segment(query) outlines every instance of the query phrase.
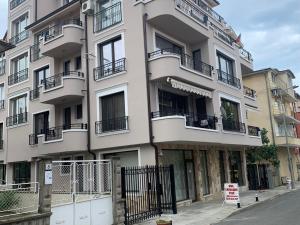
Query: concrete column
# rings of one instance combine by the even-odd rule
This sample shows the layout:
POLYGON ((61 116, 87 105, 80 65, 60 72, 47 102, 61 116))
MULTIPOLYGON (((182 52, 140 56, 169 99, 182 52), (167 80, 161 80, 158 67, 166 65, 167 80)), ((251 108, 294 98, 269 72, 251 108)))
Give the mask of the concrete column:
POLYGON ((38 212, 41 213, 51 213, 51 203, 52 185, 50 184, 45 185, 45 178, 46 164, 50 164, 52 163, 51 160, 47 159, 43 159, 39 161, 38 161, 37 165, 38 167, 37 174, 40 187, 39 196, 39 207, 38 212))
POLYGON ((246 154, 246 150, 245 148, 241 151, 242 155, 242 160, 243 172, 244 186, 246 186, 248 190, 248 186, 247 170, 247 163, 246 154))
POLYGON ((120 158, 116 157, 112 157, 112 190, 113 210, 113 225, 123 225, 125 220, 125 216, 124 201, 122 198, 121 181, 121 171, 120 158))
POLYGON ((229 184, 231 181, 230 171, 229 164, 229 154, 228 150, 224 150, 224 155, 225 167, 226 179, 229 184))

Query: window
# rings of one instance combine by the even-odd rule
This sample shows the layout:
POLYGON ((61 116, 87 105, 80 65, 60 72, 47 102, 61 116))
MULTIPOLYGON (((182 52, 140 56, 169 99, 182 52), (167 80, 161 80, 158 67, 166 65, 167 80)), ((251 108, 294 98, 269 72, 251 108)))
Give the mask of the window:
POLYGON ((81 69, 82 59, 81 61, 81 56, 77 57, 76 56, 75 63, 75 68, 76 70, 80 70, 81 69))
POLYGON ((98 125, 98 133, 114 131, 122 130, 126 130, 127 128, 127 118, 125 114, 125 103, 124 92, 119 92, 110 95, 104 96, 100 98, 100 105, 101 109, 100 109, 102 120, 98 125))
POLYGON ((43 85, 45 83, 46 77, 47 79, 50 75, 49 70, 49 66, 47 66, 43 68, 36 71, 35 72, 35 88, 39 88, 39 86, 43 85))
POLYGON ((27 94, 25 94, 12 99, 10 99, 10 116, 12 116, 25 113, 26 111, 27 113, 27 94))
POLYGON ((218 59, 219 69, 222 73, 222 76, 229 75, 234 76, 233 62, 234 61, 221 53, 218 52, 217 55, 218 59))
POLYGON ((64 64, 64 75, 68 75, 70 72, 70 61, 65 61, 64 64))
POLYGON ((229 131, 234 131, 243 133, 245 130, 244 124, 242 124, 241 125, 240 120, 239 103, 238 103, 222 98, 221 101, 221 110, 223 126, 223 129, 229 131))
POLYGON ((28 23, 28 14, 26 13, 14 21, 13 22, 13 31, 14 37, 12 37, 10 42, 13 44, 16 44, 28 38, 28 32, 25 28, 27 27, 28 23))
POLYGON ((188 114, 187 104, 188 106, 188 101, 187 96, 182 96, 165 91, 161 90, 158 90, 159 100, 159 106, 160 116, 179 115, 185 115, 187 112, 188 114))
POLYGON ((41 113, 39 113, 34 115, 34 133, 37 135, 41 134, 45 134, 49 127, 49 111, 41 113))
POLYGON ((168 50, 173 53, 175 53, 181 55, 185 52, 184 51, 183 47, 180 46, 158 35, 157 34, 155 38, 156 42, 156 46, 157 50, 168 50))
POLYGON ((28 53, 24 54, 12 60, 12 73, 17 74, 15 73, 20 73, 28 68, 28 58, 27 54, 28 53))
POLYGON ((0 101, 6 100, 5 99, 4 85, 4 84, 3 82, 1 85, 0 83, 0 101))
MULTIPOLYGON (((100 56, 100 62, 99 62, 102 66, 116 61, 121 59, 124 58, 125 52, 124 54, 124 49, 123 42, 121 38, 121 36, 104 43, 99 46, 100 56)), ((111 68, 112 70, 112 66, 111 64, 111 68)))
POLYGON ((80 104, 76 106, 76 119, 81 119, 82 117, 82 104, 80 104))
POLYGON ((31 180, 31 164, 28 162, 21 162, 19 163, 14 163, 13 167, 13 171, 14 183, 18 184, 21 183, 29 183, 31 180))

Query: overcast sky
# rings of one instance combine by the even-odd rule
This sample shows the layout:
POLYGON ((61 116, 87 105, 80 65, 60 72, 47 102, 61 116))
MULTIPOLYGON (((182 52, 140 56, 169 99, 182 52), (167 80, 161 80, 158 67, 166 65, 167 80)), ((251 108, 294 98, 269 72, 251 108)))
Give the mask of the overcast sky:
MULTIPOLYGON (((245 46, 245 48, 251 52, 254 58, 254 63, 255 69, 259 69, 269 67, 277 68, 280 70, 287 69, 291 69, 296 76, 295 84, 300 85, 300 0, 219 0, 221 4, 216 9, 235 30, 238 34, 242 33, 242 40, 245 46)), ((1 39, 5 32, 7 24, 7 4, 8 0, 0 0, 0 35, 1 39)))

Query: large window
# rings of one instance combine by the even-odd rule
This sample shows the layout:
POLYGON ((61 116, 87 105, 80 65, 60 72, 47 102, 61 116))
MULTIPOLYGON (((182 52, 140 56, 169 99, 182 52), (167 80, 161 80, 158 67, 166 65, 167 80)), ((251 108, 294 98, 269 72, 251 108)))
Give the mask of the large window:
POLYGON ((14 183, 18 184, 21 183, 29 183, 31 180, 31 164, 28 162, 22 162, 18 163, 14 163, 13 170, 14 183))
POLYGON ((179 115, 184 115, 188 113, 188 109, 187 111, 188 105, 188 100, 187 96, 182 96, 165 91, 161 90, 158 91, 159 99, 159 108, 160 116, 179 115))
POLYGON ((35 88, 37 88, 45 83, 46 77, 47 79, 50 75, 49 70, 49 66, 47 66, 43 68, 36 71, 35 72, 35 88))
POLYGON ((8 78, 8 84, 11 85, 24 81, 28 79, 28 57, 27 53, 16 58, 11 61, 11 74, 8 78))
POLYGON ((37 135, 42 134, 46 134, 47 131, 49 127, 49 112, 47 111, 48 112, 39 113, 34 115, 34 133, 37 135))
POLYGON ((181 55, 185 52, 184 51, 183 47, 180 46, 158 35, 157 34, 155 38, 156 40, 156 46, 157 50, 167 50, 173 53, 175 53, 181 55))
POLYGON ((20 124, 28 122, 27 121, 27 94, 26 94, 10 99, 9 118, 8 116, 6 122, 7 126, 11 126, 20 124))
POLYGON ((27 27, 28 23, 28 15, 27 13, 21 16, 13 22, 13 37, 12 37, 10 42, 13 44, 16 44, 28 38, 28 32, 25 28, 27 27))
POLYGON ((223 129, 228 131, 245 132, 245 129, 244 124, 241 123, 240 120, 239 103, 238 103, 222 98, 221 101, 221 110, 223 126, 223 129))
POLYGON ((234 76, 233 64, 233 60, 218 52, 217 55, 218 58, 219 70, 223 72, 224 76, 223 74, 224 77, 226 73, 227 74, 233 76, 234 76))

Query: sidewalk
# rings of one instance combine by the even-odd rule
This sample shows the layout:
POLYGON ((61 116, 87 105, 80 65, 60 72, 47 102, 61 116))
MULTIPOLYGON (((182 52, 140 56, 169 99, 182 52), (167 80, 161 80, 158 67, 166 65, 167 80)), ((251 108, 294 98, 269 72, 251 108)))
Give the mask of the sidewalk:
MULTIPOLYGON (((160 219, 172 220, 174 225, 210 225, 218 222, 239 211, 244 209, 255 205, 261 202, 275 198, 281 195, 293 191, 287 189, 285 185, 274 189, 262 191, 263 192, 253 191, 249 191, 245 192, 240 195, 241 208, 239 209, 234 205, 224 205, 222 208, 222 200, 218 200, 212 201, 206 203, 200 202, 194 203, 190 206, 178 208, 178 214, 174 215, 163 215, 160 219), (259 202, 255 202, 256 193, 259 197, 259 202)), ((155 219, 143 222, 138 225, 156 225, 155 221, 160 218, 155 218, 155 219)), ((300 190, 300 183, 295 183, 296 190, 300 190)))

